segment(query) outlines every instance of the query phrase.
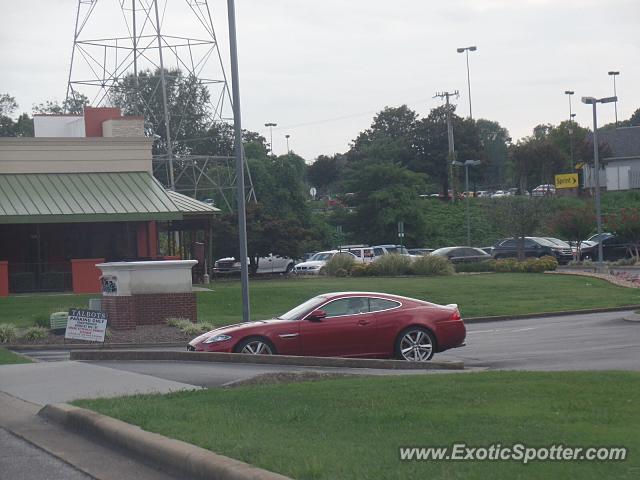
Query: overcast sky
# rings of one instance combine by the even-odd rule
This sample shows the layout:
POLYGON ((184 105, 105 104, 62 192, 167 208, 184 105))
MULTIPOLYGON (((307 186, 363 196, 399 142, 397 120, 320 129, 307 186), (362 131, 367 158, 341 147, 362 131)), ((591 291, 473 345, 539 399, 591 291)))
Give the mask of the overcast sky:
MULTIPOLYGON (((567 89, 576 91, 573 102, 577 122, 591 127, 591 108, 580 103, 580 96, 609 96, 613 94, 612 78, 607 75, 608 70, 620 70, 617 80, 619 119, 627 119, 640 105, 640 0, 320 0, 236 0, 243 126, 270 137, 263 123, 274 122, 279 125, 273 130, 275 154, 286 153, 285 133, 290 135, 291 148, 309 161, 320 155, 346 151, 350 141, 371 124, 373 115, 384 107, 407 104, 423 117, 441 102, 431 97, 438 91, 459 89, 458 114, 469 115, 465 58, 455 48, 477 44, 478 50, 470 55, 471 83, 474 116, 498 121, 509 130, 514 140, 530 134, 533 127, 540 123, 558 123, 568 117, 567 89)), ((0 0, 0 63, 3 72, 0 91, 15 96, 22 111, 30 111, 32 105, 50 99, 64 99, 70 59, 77 0, 0 0)), ((227 59, 226 1, 209 0, 223 56, 227 59)), ((170 33, 190 32, 190 14, 184 0, 169 0, 176 12, 170 15, 174 29, 170 33)), ((106 14, 90 27, 97 36, 115 31, 118 18, 106 14)), ((614 105, 603 105, 599 111, 600 124, 614 121, 614 105)), ((101 6, 119 5, 119 0, 99 0, 94 15, 101 6)))

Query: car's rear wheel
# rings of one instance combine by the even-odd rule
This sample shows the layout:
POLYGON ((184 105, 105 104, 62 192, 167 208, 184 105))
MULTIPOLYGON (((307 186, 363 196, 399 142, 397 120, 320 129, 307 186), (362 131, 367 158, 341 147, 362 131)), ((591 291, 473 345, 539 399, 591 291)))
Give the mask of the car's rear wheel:
POLYGON ((417 327, 411 327, 401 332, 396 341, 395 350, 397 358, 403 360, 415 362, 422 362, 430 360, 433 356, 435 349, 435 340, 432 333, 425 328, 417 327))
POLYGON ((264 338, 256 337, 250 337, 239 342, 237 346, 234 348, 234 352, 238 353, 251 354, 257 355, 258 354, 267 355, 271 355, 276 354, 276 350, 272 343, 268 340, 264 338))

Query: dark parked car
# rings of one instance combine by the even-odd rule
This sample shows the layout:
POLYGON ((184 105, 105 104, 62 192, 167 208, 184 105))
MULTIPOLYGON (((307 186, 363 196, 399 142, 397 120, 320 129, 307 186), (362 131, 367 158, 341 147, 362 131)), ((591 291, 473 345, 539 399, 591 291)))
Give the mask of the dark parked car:
POLYGON ((581 252, 581 260, 592 260, 596 261, 598 258, 598 246, 599 242, 602 242, 603 254, 603 260, 608 261, 614 261, 631 257, 633 253, 633 245, 629 242, 616 235, 608 234, 602 234, 601 238, 596 237, 596 241, 590 240, 588 246, 586 241, 582 243, 581 252))
MULTIPOLYGON (((524 253, 526 257, 541 257, 547 255, 554 256, 560 264, 565 264, 573 259, 573 253, 570 245, 562 246, 540 237, 525 237, 524 242, 524 253)), ((497 259, 506 258, 517 258, 518 243, 519 239, 515 238, 508 238, 499 241, 494 245, 492 253, 493 258, 497 259)))
POLYGON ((448 258, 453 263, 468 263, 477 262, 485 260, 489 260, 493 257, 481 249, 478 248, 461 246, 462 247, 447 247, 438 249, 432 252, 430 255, 442 256, 448 258))
POLYGON ((270 320, 241 323, 215 329, 192 340, 187 347, 189 351, 320 356, 394 358, 417 362, 428 361, 434 353, 463 345, 466 333, 465 326, 456 305, 439 305, 416 299, 381 293, 353 292, 323 294, 310 299, 286 313, 270 320))

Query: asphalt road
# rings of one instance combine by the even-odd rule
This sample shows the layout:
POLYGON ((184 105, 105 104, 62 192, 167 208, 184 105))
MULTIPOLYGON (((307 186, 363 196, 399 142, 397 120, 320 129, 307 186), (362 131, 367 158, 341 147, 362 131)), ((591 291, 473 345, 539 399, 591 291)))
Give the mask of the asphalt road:
POLYGON ((640 370, 640 323, 624 321, 623 317, 631 312, 612 312, 594 314, 488 322, 468 325, 467 346, 440 354, 437 358, 441 360, 463 360, 467 367, 486 367, 491 369, 548 371, 573 370, 640 370))

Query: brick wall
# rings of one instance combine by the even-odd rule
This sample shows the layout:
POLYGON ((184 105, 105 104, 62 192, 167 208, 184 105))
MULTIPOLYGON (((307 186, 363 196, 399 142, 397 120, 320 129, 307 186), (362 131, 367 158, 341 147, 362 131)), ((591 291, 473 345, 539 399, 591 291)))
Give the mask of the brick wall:
POLYGON ((197 322, 197 313, 196 298, 194 293, 177 293, 173 294, 155 294, 124 296, 102 296, 102 310, 107 313, 110 327, 117 330, 134 329, 139 325, 165 324, 167 318, 174 318, 178 317, 187 319, 193 322, 197 322))

